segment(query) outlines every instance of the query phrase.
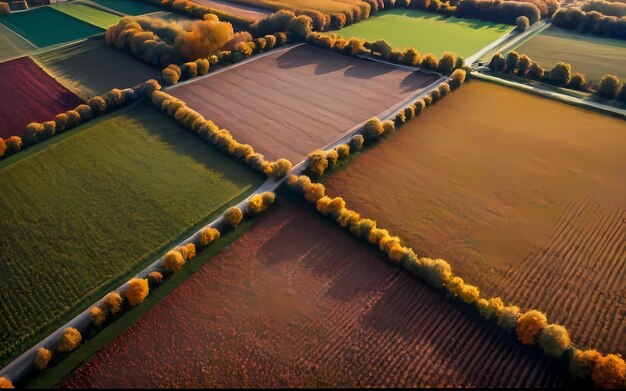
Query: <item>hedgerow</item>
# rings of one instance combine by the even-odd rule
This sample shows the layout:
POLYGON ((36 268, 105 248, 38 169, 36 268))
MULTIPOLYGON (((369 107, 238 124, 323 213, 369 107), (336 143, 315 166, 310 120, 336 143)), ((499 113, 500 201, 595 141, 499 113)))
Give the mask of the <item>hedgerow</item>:
POLYGON ((132 88, 120 89, 113 89, 99 96, 94 97, 88 100, 87 104, 81 104, 74 109, 56 115, 52 120, 41 122, 31 122, 25 128, 21 136, 12 136, 6 139, 0 138, 0 157, 9 156, 54 136, 76 127, 93 119, 135 102, 161 88, 156 80, 151 79, 132 88))
POLYGON ((184 102, 162 91, 154 90, 151 97, 153 104, 186 128, 224 152, 241 160, 254 169, 263 173, 272 178, 278 179, 284 176, 291 168, 291 163, 285 159, 280 159, 274 162, 266 161, 263 155, 254 152, 253 148, 250 145, 238 143, 226 129, 221 129, 213 122, 205 119, 202 115, 188 107, 184 102))

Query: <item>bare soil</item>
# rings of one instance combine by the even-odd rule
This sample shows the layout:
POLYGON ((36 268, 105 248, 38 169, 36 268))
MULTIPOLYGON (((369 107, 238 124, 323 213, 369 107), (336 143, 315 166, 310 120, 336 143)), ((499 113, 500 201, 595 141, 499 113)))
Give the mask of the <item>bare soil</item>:
POLYGON ((497 295, 525 309, 535 308, 547 313, 549 320, 567 326, 575 343, 626 354, 626 182, 623 177, 626 170, 624 121, 485 82, 472 81, 382 142, 359 156, 345 169, 328 178, 326 184, 329 194, 344 196, 350 208, 376 220, 423 255, 447 259, 459 275, 489 295, 497 295))
POLYGON ((299 201, 290 201, 283 197, 248 232, 169 295, 62 383, 60 387, 250 387, 479 386, 556 387, 566 385, 567 374, 561 367, 536 350, 522 345, 492 323, 481 318, 473 311, 416 281, 403 271, 386 263, 376 250, 352 237, 299 201))
POLYGON ((167 91, 222 127, 228 129, 238 141, 251 145, 268 159, 286 158, 297 163, 313 150, 326 145, 359 123, 378 114, 437 79, 436 75, 410 71, 393 66, 354 58, 304 44, 288 51, 281 51, 167 91))

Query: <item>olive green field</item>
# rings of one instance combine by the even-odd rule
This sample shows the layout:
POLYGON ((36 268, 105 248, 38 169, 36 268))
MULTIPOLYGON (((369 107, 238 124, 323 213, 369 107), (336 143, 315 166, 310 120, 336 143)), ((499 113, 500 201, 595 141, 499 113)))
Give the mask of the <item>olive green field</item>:
POLYGON ((571 32, 552 26, 546 30, 523 43, 514 50, 521 54, 525 54, 542 65, 545 69, 550 69, 560 62, 570 63, 574 72, 580 72, 585 74, 587 79, 598 83, 604 74, 613 74, 622 79, 626 79, 626 41, 582 34, 575 32, 571 32))
POLYGON ((245 198, 262 183, 264 177, 211 147, 148 103, 140 103, 115 114, 99 118, 0 162, 0 182, 4 185, 0 197, 0 248, 3 254, 0 285, 0 366, 4 366, 19 353, 30 347, 102 296, 154 261, 163 253, 213 219, 231 204, 245 198))

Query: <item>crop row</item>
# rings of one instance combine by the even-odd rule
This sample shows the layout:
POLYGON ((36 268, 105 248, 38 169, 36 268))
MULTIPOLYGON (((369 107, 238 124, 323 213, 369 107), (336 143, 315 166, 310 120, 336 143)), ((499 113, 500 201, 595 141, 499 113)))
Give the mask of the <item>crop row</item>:
MULTIPOLYGON (((85 340, 94 336, 103 328, 127 311, 143 303, 151 289, 157 288, 168 275, 180 271, 188 261, 192 259, 202 250, 221 237, 221 232, 218 228, 211 226, 205 226, 191 240, 168 251, 154 270, 150 272, 145 276, 133 278, 116 290, 109 293, 89 309, 90 324, 80 332, 80 315, 75 319, 76 327, 66 327, 58 337, 50 342, 42 344, 26 357, 21 356, 18 360, 23 360, 22 365, 29 370, 34 368, 42 370, 63 360, 85 340)), ((262 213, 275 201, 275 195, 272 191, 259 194, 255 194, 247 200, 243 209, 237 206, 231 207, 224 212, 220 219, 223 223, 224 229, 236 228, 242 221, 245 215, 252 216, 262 213)), ((6 377, 0 377, 0 388, 13 388, 13 382, 17 382, 22 379, 6 377)), ((26 371, 20 371, 20 376, 24 376, 26 371)))

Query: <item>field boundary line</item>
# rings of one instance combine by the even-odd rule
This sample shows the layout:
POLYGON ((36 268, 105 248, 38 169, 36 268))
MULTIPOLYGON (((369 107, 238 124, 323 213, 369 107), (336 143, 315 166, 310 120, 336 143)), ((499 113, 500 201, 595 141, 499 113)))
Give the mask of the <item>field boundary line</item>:
POLYGON ((210 72, 204 75, 186 80, 161 89, 167 91, 174 89, 178 87, 186 85, 221 73, 256 60, 267 56, 284 52, 288 51, 306 44, 307 43, 302 43, 287 45, 278 49, 270 50, 250 57, 246 59, 219 69, 214 72, 210 72))
MULTIPOLYGON (((92 322, 90 311, 91 307, 98 304, 104 297, 94 303, 87 305, 85 309, 49 335, 13 360, 0 370, 0 377, 4 377, 14 382, 19 381, 28 374, 34 365, 34 360, 40 347, 53 348, 58 342, 65 328, 70 327, 75 328, 83 333, 92 322)), ((306 169, 306 157, 297 164, 283 177, 277 180, 268 178, 253 192, 249 196, 232 206, 237 207, 246 215, 250 215, 249 199, 266 191, 276 191, 290 175, 301 175, 306 169)), ((409 96, 379 114, 385 118, 389 118, 401 109, 406 102, 417 99, 429 93, 440 85, 443 81, 448 80, 447 75, 442 77, 430 83, 416 93, 409 96)), ((207 224, 199 228, 196 232, 172 247, 181 246, 198 241, 201 232, 207 228, 215 228, 221 231, 227 226, 222 214, 207 224)), ((322 148, 330 149, 347 142, 355 135, 362 131, 367 121, 363 121, 350 129, 340 137, 322 148)), ((152 271, 164 271, 163 261, 165 254, 137 273, 133 278, 147 278, 152 271)), ((213 73, 201 77, 207 77, 243 64, 263 56, 259 55, 244 61, 237 63, 213 73)), ((117 288, 112 290, 122 295, 129 283, 125 282, 117 288)), ((302 43, 293 46, 280 48, 281 52, 290 50, 306 43, 302 43)), ((276 51, 267 51, 266 55, 276 53, 276 51)), ((129 105, 127 109, 140 102, 136 102, 132 105, 129 105)), ((184 82, 171 87, 176 87, 184 82)), ((189 80, 194 81, 199 78, 189 80)))
POLYGON ((520 33, 514 29, 490 44, 481 49, 476 53, 465 60, 466 65, 470 66, 481 59, 487 53, 499 47, 499 51, 506 50, 520 41, 525 39, 529 39, 535 35, 550 27, 551 23, 545 20, 541 20, 526 30, 520 33))
POLYGON ((489 75, 484 74, 478 71, 472 71, 471 76, 481 80, 496 83, 501 85, 537 95, 560 102, 583 108, 590 110, 594 110, 615 116, 626 120, 626 109, 622 109, 612 106, 586 100, 550 91, 537 87, 527 85, 489 75))

